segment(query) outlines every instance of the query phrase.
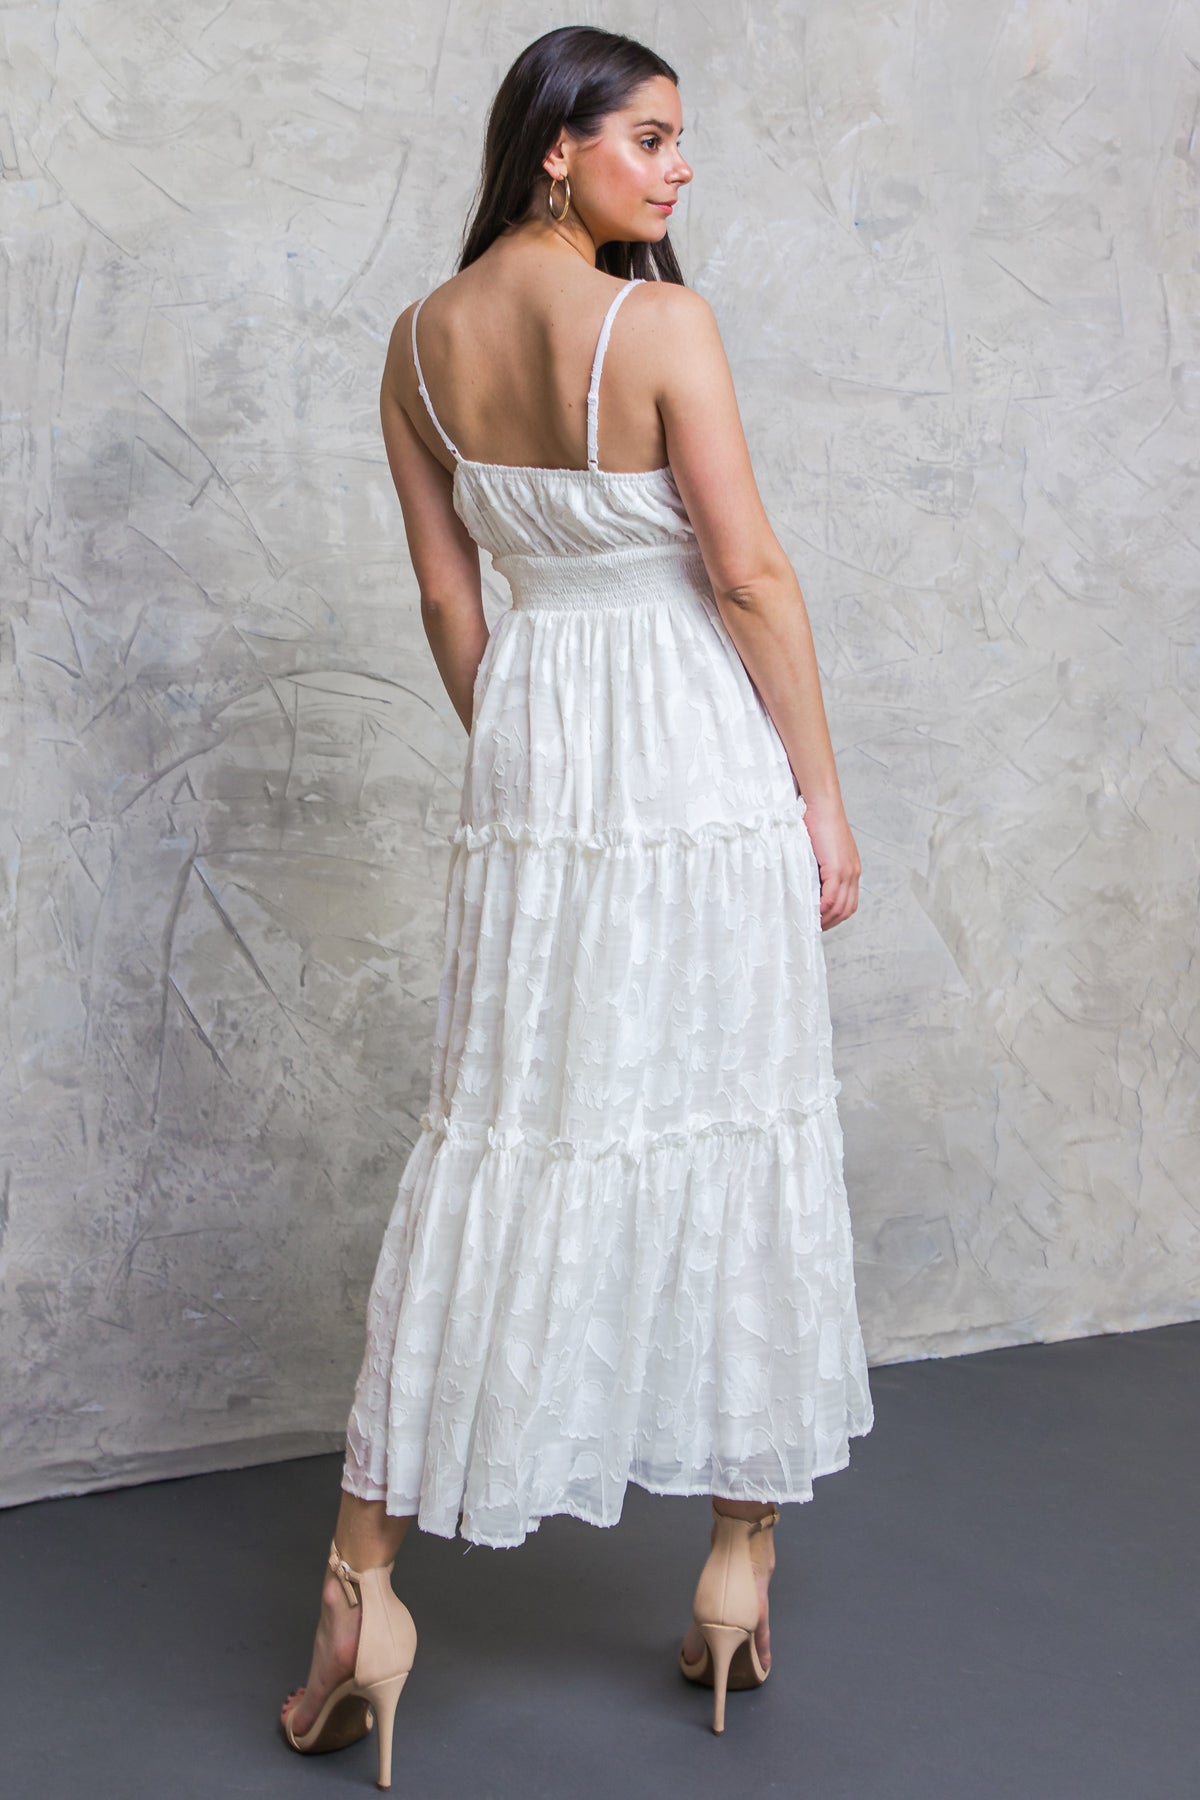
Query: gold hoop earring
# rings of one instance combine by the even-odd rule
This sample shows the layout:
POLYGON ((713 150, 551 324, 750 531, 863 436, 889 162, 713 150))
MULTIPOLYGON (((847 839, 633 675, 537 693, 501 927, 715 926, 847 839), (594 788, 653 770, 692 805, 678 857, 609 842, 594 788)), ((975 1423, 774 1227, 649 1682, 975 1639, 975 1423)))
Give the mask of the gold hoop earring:
POLYGON ((555 222, 560 222, 565 219, 570 209, 571 199, 569 176, 552 178, 547 198, 550 215, 555 222), (560 179, 564 181, 565 203, 561 213, 555 214, 553 210, 553 189, 560 179))

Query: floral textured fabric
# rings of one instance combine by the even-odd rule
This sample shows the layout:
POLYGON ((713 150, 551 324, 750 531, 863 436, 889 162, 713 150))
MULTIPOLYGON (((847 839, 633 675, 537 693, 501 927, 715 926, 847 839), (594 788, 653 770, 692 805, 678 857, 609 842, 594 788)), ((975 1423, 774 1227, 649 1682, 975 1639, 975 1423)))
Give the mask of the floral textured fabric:
POLYGON ((422 397, 455 459, 454 509, 513 589, 479 664, 459 823, 450 840, 445 941, 428 1101, 385 1234, 367 1307, 366 1345, 347 1429, 343 1488, 439 1535, 513 1547, 551 1513, 614 1525, 630 1480, 654 1492, 783 1501, 809 1500, 814 1477, 846 1466, 849 1438, 871 1429, 872 1407, 859 1323, 819 908, 819 872, 785 749, 723 623, 672 471, 601 472, 595 450, 599 371, 613 318, 632 281, 614 299, 600 336, 589 397, 589 467, 575 470, 488 464, 462 459, 436 418, 414 354, 422 397))

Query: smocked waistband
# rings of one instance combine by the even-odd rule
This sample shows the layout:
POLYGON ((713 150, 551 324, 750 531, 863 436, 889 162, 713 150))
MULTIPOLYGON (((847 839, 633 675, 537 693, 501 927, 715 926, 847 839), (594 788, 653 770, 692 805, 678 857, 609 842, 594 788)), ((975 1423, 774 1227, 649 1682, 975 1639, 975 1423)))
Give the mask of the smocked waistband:
POLYGON ((712 592, 703 558, 694 539, 600 551, 583 551, 554 554, 510 553, 493 557, 493 566, 511 585, 514 609, 572 609, 620 607, 712 592))

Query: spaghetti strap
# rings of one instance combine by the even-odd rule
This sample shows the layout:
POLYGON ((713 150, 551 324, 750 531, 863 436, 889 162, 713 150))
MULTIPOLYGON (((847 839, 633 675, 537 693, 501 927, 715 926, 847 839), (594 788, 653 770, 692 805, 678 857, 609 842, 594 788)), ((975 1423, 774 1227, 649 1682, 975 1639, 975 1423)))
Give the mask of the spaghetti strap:
POLYGON ((424 381, 417 349, 416 328, 417 320, 421 307, 428 296, 423 296, 414 309, 412 317, 412 351, 414 368, 417 378, 418 388, 433 424, 444 442, 457 461, 462 460, 459 451, 443 428, 434 410, 429 393, 424 381))
POLYGON ((601 328, 594 359, 587 405, 588 467, 591 472, 599 472, 598 461, 598 408, 599 390, 604 356, 617 309, 628 293, 645 278, 631 278, 615 295, 608 309, 601 328))

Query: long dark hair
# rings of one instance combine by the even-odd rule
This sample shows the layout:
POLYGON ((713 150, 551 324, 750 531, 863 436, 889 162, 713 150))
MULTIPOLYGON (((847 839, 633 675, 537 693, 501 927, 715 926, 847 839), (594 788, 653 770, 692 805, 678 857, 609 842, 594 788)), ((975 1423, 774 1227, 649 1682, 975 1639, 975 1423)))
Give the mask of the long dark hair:
MULTIPOLYGON (((584 141, 598 137, 606 115, 623 107, 640 83, 664 75, 678 86, 678 74, 662 57, 632 38, 586 26, 554 28, 528 45, 515 60, 496 91, 487 119, 482 172, 475 209, 465 230, 458 272, 477 259, 506 228, 527 217, 540 183, 548 179, 542 160, 563 128, 584 141)), ((683 284, 683 276, 667 236, 657 243, 611 241, 598 249, 595 266, 620 277, 637 276, 683 284)))

